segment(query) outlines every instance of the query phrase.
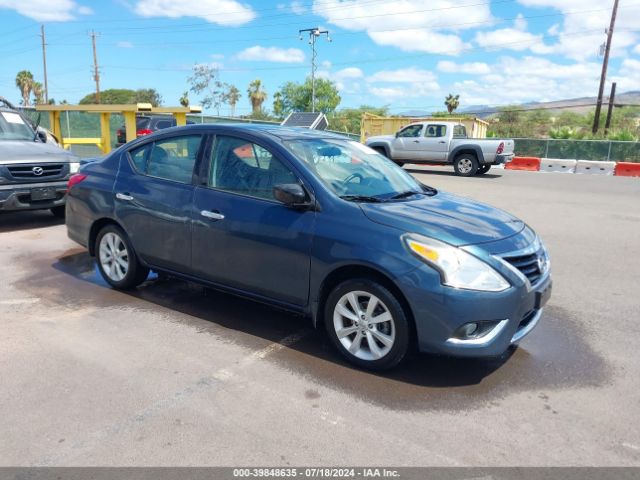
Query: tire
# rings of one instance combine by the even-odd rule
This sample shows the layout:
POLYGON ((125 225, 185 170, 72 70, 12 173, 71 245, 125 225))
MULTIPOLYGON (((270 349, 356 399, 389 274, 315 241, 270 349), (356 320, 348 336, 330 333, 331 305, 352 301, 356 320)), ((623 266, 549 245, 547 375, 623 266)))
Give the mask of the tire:
POLYGON ((476 156, 469 154, 463 154, 455 158, 453 164, 456 175, 466 177, 470 177, 475 175, 479 168, 479 164, 476 156))
POLYGON ((484 164, 478 168, 478 170, 476 173, 476 175, 482 175, 486 173, 491 169, 491 165, 489 164, 484 164))
POLYGON ((115 289, 124 290, 131 289, 136 287, 146 280, 150 270, 141 264, 127 236, 121 228, 112 224, 104 227, 97 235, 94 250, 96 253, 96 261, 100 272, 105 281, 115 289), (119 260, 114 260, 114 252, 118 253, 119 260))
POLYGON ((50 210, 53 215, 58 218, 63 219, 65 218, 66 214, 65 206, 63 205, 51 208, 50 210))
POLYGON ((334 345, 348 361, 362 368, 381 371, 389 369, 399 364, 406 356, 409 350, 411 331, 408 318, 398 299, 387 288, 372 280, 362 278, 345 281, 337 286, 329 295, 324 306, 325 327, 334 345), (371 301, 376 301, 373 312, 368 312, 371 301), (378 323, 372 321, 379 318, 378 323))

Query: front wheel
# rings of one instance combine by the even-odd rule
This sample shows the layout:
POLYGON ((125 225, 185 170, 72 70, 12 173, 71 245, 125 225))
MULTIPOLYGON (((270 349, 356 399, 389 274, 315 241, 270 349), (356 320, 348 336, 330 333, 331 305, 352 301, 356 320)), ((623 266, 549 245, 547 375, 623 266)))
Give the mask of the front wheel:
POLYGON ((491 165, 489 164, 485 164, 479 167, 477 172, 476 175, 482 175, 486 173, 491 169, 491 165))
POLYGON ((124 290, 134 288, 146 280, 149 270, 141 264, 129 240, 123 230, 115 225, 106 225, 99 233, 96 239, 96 245, 95 249, 97 260, 98 268, 104 280, 114 288, 124 290))
POLYGON ((366 279, 355 279, 343 282, 334 289, 329 296, 324 307, 326 328, 330 338, 339 351, 352 363, 364 368, 375 370, 387 370, 401 362, 408 354, 410 334, 409 321, 399 301, 388 289, 376 282, 366 279))
POLYGON ((459 156, 454 160, 453 164, 455 172, 458 176, 469 177, 474 176, 478 170, 479 166, 477 158, 473 155, 469 154, 464 154, 459 156))

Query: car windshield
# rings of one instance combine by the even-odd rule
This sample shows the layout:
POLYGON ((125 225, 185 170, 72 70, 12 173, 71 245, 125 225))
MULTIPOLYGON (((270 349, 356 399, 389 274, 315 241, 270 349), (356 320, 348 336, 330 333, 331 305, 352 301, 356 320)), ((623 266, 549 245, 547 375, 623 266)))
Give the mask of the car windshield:
POLYGON ((0 141, 13 140, 21 140, 34 141, 35 134, 31 127, 27 125, 22 117, 18 113, 7 111, 0 111, 0 141))
POLYGON ((423 187, 409 174, 385 157, 368 147, 354 141, 324 138, 326 139, 303 139, 286 141, 285 145, 295 156, 308 164, 317 175, 335 194, 346 199, 365 201, 384 201, 396 198, 407 198, 413 193, 419 194, 423 193, 423 187))

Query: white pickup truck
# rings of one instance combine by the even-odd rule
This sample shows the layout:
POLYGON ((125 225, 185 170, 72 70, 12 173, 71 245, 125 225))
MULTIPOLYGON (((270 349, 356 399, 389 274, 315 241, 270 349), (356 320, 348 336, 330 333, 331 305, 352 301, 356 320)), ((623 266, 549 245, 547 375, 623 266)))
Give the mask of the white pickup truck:
POLYGON ((424 164, 452 164, 457 175, 464 176, 472 176, 488 172, 491 166, 510 162, 514 155, 514 141, 510 139, 483 139, 467 138, 465 126, 454 122, 443 122, 429 121, 409 124, 403 128, 394 135, 374 136, 367 139, 366 145, 379 152, 400 165, 405 163, 424 164))

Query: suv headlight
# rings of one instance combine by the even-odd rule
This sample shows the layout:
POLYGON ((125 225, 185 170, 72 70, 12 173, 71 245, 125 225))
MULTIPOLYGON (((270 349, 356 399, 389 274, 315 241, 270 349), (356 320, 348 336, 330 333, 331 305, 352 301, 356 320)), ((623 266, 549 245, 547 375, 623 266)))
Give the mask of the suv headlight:
POLYGON ((461 249, 433 239, 419 235, 408 235, 403 238, 410 251, 420 259, 440 272, 442 283, 450 287, 470 290, 496 292, 503 291, 510 287, 509 282, 499 273, 483 261, 461 249))
POLYGON ((80 167, 80 163, 78 162, 70 162, 69 166, 70 168, 70 173, 73 174, 77 173, 79 171, 80 167))

